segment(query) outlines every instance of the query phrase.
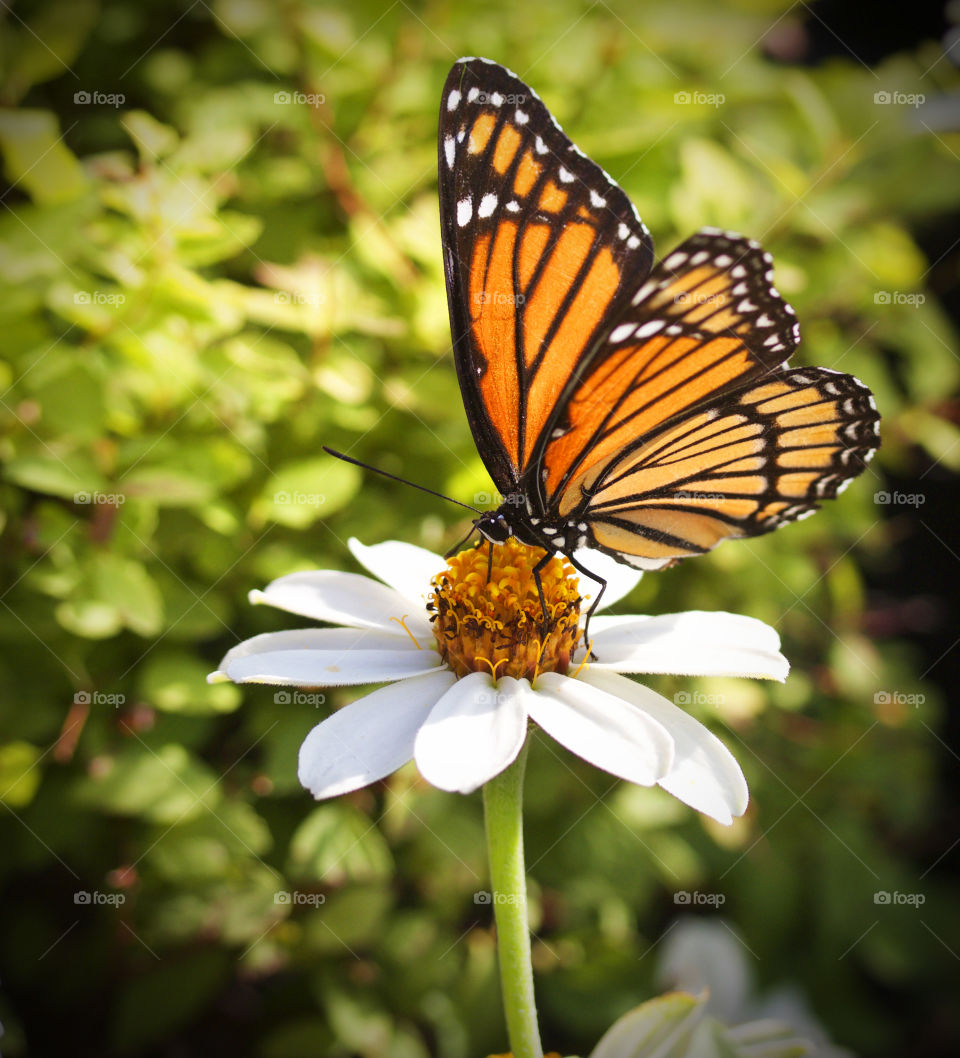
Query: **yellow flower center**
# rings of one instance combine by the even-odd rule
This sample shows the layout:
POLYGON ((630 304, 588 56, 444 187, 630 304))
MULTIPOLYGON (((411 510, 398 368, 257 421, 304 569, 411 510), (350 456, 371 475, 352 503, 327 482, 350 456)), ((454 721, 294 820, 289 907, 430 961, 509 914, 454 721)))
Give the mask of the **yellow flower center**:
POLYGON ((554 555, 539 573, 547 610, 545 619, 532 570, 543 557, 542 549, 525 546, 512 537, 502 544, 485 543, 451 557, 448 568, 431 580, 434 591, 427 603, 440 653, 459 678, 480 670, 496 677, 509 676, 533 680, 539 673, 551 671, 566 673, 580 638, 579 616, 581 600, 575 571, 566 559, 554 555))

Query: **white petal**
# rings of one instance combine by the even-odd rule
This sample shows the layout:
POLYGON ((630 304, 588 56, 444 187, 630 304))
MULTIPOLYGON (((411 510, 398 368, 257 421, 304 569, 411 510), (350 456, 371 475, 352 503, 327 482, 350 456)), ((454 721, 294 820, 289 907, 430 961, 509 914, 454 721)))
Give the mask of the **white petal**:
POLYGON ((398 620, 406 615, 406 623, 415 636, 429 635, 431 631, 425 608, 421 611, 397 591, 362 575, 339 571, 308 571, 286 575, 272 582, 265 590, 250 593, 251 602, 263 603, 316 620, 354 627, 378 628, 389 631, 401 630, 398 620))
POLYGON ((652 785, 668 774, 673 762, 674 751, 672 737, 657 720, 622 699, 583 681, 554 673, 545 673, 536 679, 535 694, 529 706, 530 716, 552 737, 585 760, 617 776, 641 785, 652 785))
POLYGON ((671 735, 676 749, 673 764, 666 776, 659 780, 659 785, 684 803, 726 825, 731 824, 734 816, 741 816, 749 803, 747 785, 739 764, 719 739, 688 713, 651 689, 612 672, 599 670, 592 666, 581 674, 580 680, 631 703, 659 722, 671 735))
POLYGON ((318 799, 336 796, 363 787, 388 775, 412 758, 416 733, 434 705, 455 680, 454 674, 446 671, 410 679, 378 690, 342 708, 311 730, 300 749, 298 774, 300 782, 318 799))
POLYGON ((526 682, 503 676, 495 685, 489 674, 473 673, 457 681, 438 702, 417 736, 414 755, 421 775, 435 786, 448 791, 470 793, 506 768, 519 753, 527 734, 527 702, 534 696, 526 682))
MULTIPOLYGON (((608 582, 597 611, 601 612, 630 592, 642 578, 643 572, 617 561, 605 553, 597 550, 583 548, 574 552, 574 557, 582 567, 597 574, 608 582)), ((591 595, 591 601, 595 599, 600 589, 600 584, 595 580, 580 576, 580 593, 591 595)))
POLYGON ((389 541, 370 546, 363 545, 357 538, 350 538, 348 545, 355 558, 370 572, 401 594, 412 603, 425 608, 428 595, 431 591, 430 579, 448 566, 444 558, 425 549, 411 544, 397 541, 389 541))
POLYGON ((758 677, 785 681, 790 665, 779 650, 779 637, 773 628, 754 618, 722 612, 689 612, 656 616, 598 617, 591 625, 593 651, 598 660, 591 663, 593 667, 623 672, 758 677))
MULTIPOLYGON (((406 634, 400 631, 399 635, 393 633, 370 629, 338 628, 310 628, 261 634, 238 644, 224 656, 217 671, 208 676, 208 682, 220 682, 231 677, 226 673, 230 664, 239 658, 280 651, 301 650, 349 650, 356 649, 379 650, 416 650, 416 646, 406 634)), ((424 637, 420 645, 429 649, 434 644, 424 637)))
MULTIPOLYGON (((398 680, 430 672, 447 669, 437 652, 430 648, 418 649, 408 638, 405 647, 397 638, 397 648, 336 646, 324 649, 310 648, 286 648, 261 651, 235 657, 222 669, 230 679, 238 683, 248 682, 298 686, 323 687, 377 683, 398 680)), ((318 630, 337 632, 349 630, 318 630)))

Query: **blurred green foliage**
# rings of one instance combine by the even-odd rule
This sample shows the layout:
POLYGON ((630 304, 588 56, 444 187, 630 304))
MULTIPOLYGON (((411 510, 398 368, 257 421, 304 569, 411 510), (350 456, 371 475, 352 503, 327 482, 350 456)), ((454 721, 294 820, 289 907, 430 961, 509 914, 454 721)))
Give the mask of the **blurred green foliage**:
POLYGON ((910 233, 958 206, 957 133, 927 133, 913 105, 875 102, 875 93, 955 92, 958 79, 933 42, 868 69, 849 56, 810 69, 776 64, 762 54, 764 33, 797 31, 800 12, 781 0, 632 4, 317 4, 260 0, 135 4, 80 2, 20 5, 3 24, 0 148, 7 187, 0 212, 2 540, 0 766, 2 865, 0 1018, 9 1055, 60 1053, 54 1014, 70 1025, 72 1054, 110 1055, 232 1053, 268 1058, 332 1055, 468 1058, 504 1048, 490 910, 472 899, 486 885, 480 800, 437 793, 408 768, 380 787, 315 807, 295 781, 296 749, 312 724, 363 690, 331 692, 321 708, 276 700, 271 688, 207 687, 202 677, 239 638, 292 624, 284 615, 247 605, 246 591, 293 569, 353 566, 344 541, 400 538, 441 550, 464 528, 455 510, 323 456, 324 442, 465 499, 490 488, 466 425, 453 370, 442 274, 436 194, 436 114, 443 77, 458 54, 486 54, 514 68, 537 89, 575 140, 625 186, 664 251, 704 223, 745 231, 774 253, 777 285, 797 309, 805 339, 797 360, 853 372, 873 388, 884 417, 882 454, 846 495, 812 520, 642 580, 623 612, 708 608, 752 614, 779 627, 795 672, 783 688, 738 681, 652 681, 659 688, 720 696, 690 708, 713 724, 744 765, 753 794, 751 811, 730 830, 713 826, 660 792, 620 786, 539 738, 529 765, 527 826, 540 1002, 548 1047, 585 1053, 617 1016, 654 992, 655 947, 673 917, 675 889, 721 892, 765 984, 798 982, 835 1038, 867 1054, 902 1055, 923 1039, 958 1039, 955 991, 960 909, 932 866, 954 838, 933 831, 940 703, 905 642, 878 647, 864 634, 865 573, 887 569, 898 528, 872 500, 887 467, 908 474, 917 446, 947 467, 960 465, 959 433, 942 412, 960 377, 956 334, 925 284, 929 266, 910 233), (878 890, 923 892, 924 907, 875 904, 878 890), (298 892, 313 903, 277 903, 277 892, 298 892))

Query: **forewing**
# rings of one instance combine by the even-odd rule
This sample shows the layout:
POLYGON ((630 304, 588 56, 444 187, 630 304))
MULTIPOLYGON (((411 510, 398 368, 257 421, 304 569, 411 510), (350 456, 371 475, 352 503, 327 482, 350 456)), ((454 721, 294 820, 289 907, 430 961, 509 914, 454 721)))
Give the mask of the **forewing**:
POLYGON ((511 490, 530 475, 539 437, 546 434, 567 381, 592 352, 649 272, 653 254, 650 237, 624 192, 567 138, 537 95, 515 75, 486 59, 461 59, 453 67, 443 90, 439 130, 439 185, 445 272, 457 369, 468 417, 479 451, 501 492, 511 490))

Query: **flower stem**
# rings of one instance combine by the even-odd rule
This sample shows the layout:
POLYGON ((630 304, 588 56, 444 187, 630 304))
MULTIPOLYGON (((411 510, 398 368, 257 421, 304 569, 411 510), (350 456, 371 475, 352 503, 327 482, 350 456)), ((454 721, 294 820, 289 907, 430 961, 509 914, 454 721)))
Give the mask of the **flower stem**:
POLYGON ((535 1003, 526 895, 526 875, 524 862, 522 797, 527 748, 525 743, 514 763, 484 786, 485 819, 493 906, 495 915, 503 1004, 513 1058, 543 1058, 535 1003))

